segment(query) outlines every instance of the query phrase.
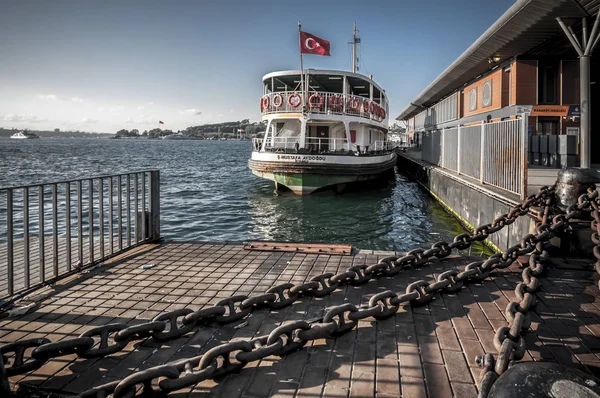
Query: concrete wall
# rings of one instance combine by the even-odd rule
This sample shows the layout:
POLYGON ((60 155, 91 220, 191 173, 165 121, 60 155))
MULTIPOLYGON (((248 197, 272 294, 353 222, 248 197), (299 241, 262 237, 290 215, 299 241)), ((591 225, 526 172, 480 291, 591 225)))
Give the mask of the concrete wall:
MULTIPOLYGON (((500 215, 508 213, 516 203, 484 189, 443 171, 437 168, 399 154, 398 159, 399 170, 413 177, 439 201, 449 211, 456 216, 468 230, 491 222, 500 215)), ((515 244, 520 242, 522 237, 532 232, 535 226, 535 220, 528 216, 522 216, 515 223, 490 236, 488 240, 492 248, 502 251, 515 244)))

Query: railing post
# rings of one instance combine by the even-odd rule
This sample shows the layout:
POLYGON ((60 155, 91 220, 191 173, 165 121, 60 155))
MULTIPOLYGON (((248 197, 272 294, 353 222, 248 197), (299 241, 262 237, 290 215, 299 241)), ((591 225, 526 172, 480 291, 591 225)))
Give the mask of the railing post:
POLYGON ((151 215, 150 214, 151 220, 150 224, 151 226, 151 234, 150 232, 151 239, 155 240, 160 238, 160 174, 158 170, 154 170, 150 172, 150 202, 149 206, 151 215))
POLYGON ((88 227, 89 231, 88 244, 88 259, 89 263, 94 263, 94 220, 93 197, 93 179, 89 179, 88 182, 88 227))
POLYGON ((72 248, 71 241, 71 195, 70 182, 65 183, 65 206, 66 216, 65 221, 66 243, 66 259, 67 271, 71 272, 72 266, 72 257, 71 252, 72 248))
POLYGON ((481 138, 480 142, 481 142, 480 163, 480 181, 483 185, 484 181, 484 172, 485 162, 484 158, 485 152, 485 123, 486 122, 482 121, 481 128, 481 138))
POLYGON ((445 161, 446 156, 445 155, 445 128, 442 128, 440 139, 441 157, 441 166, 442 168, 446 168, 445 161))
POLYGON ((522 141, 520 149, 520 155, 521 167, 520 166, 521 177, 520 195, 521 199, 527 198, 528 172, 528 121, 529 113, 522 113, 521 130, 520 137, 522 141))
POLYGON ((460 176, 461 170, 460 164, 461 156, 461 128, 460 124, 457 128, 457 172, 460 176))
POLYGON ((7 207, 7 275, 8 293, 11 297, 14 292, 14 273, 13 268, 14 264, 13 255, 13 192, 11 188, 6 191, 7 199, 6 203, 7 207))
POLYGON ((44 231, 45 227, 44 216, 44 185, 40 185, 38 193, 38 217, 39 251, 40 280, 43 284, 45 281, 45 238, 44 231))
POLYGON ((30 249, 29 210, 29 188, 24 186, 23 195, 23 217, 24 239, 24 287, 29 290, 30 284, 30 249))
POLYGON ((59 265, 58 254, 59 250, 58 237, 58 188, 55 182, 52 186, 52 226, 53 236, 52 240, 53 244, 53 277, 57 278, 59 274, 59 265))

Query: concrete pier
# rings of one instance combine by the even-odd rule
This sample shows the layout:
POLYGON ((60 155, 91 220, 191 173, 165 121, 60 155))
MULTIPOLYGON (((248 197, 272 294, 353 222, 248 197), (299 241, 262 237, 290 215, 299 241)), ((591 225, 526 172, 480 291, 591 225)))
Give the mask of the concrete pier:
MULTIPOLYGON (((413 177, 466 227, 472 229, 477 226, 491 222, 497 217, 510 211, 512 207, 522 202, 518 196, 486 184, 482 184, 476 179, 450 171, 421 160, 421 152, 411 147, 411 150, 397 154, 399 170, 413 177)), ((521 241, 522 237, 532 232, 537 220, 533 217, 521 217, 514 223, 488 239, 487 243, 495 250, 501 251, 521 241)), ((540 187, 545 185, 550 186, 556 181, 559 169, 531 168, 528 171, 528 194, 536 193, 540 187)))
MULTIPOLYGON (((214 397, 427 397, 475 397, 478 391, 476 381, 480 371, 475 362, 475 355, 497 352, 492 342, 495 330, 508 323, 503 310, 512 299, 521 270, 516 263, 477 284, 469 284, 454 294, 437 294, 433 301, 422 307, 402 306, 396 315, 385 320, 365 319, 352 331, 338 338, 318 340, 282 358, 269 357, 259 362, 251 362, 238 374, 230 375, 220 382, 208 381, 177 392, 173 396, 214 397)), ((324 272, 340 272, 353 265, 373 264, 383 257, 400 253, 361 251, 347 256, 251 251, 238 244, 172 243, 142 245, 85 273, 73 276, 36 292, 40 307, 32 313, 16 318, 6 318, 0 321, 0 344, 31 338, 46 337, 54 342, 75 337, 95 326, 118 322, 134 325, 149 320, 166 311, 185 307, 199 309, 236 294, 259 295, 272 286, 286 282, 300 283, 324 272), (152 263, 151 269, 139 268, 152 263)), ((160 344, 150 339, 129 344, 123 351, 100 359, 82 359, 72 355, 51 360, 39 369, 25 375, 11 377, 9 382, 31 385, 44 390, 79 393, 91 387, 121 379, 134 372, 174 360, 198 355, 223 342, 266 334, 286 320, 309 319, 323 315, 325 307, 346 303, 363 304, 374 294, 389 289, 402 292, 409 283, 422 279, 431 280, 445 270, 463 266, 474 259, 453 256, 418 269, 408 268, 393 277, 381 277, 361 286, 346 286, 323 298, 306 297, 281 310, 256 310, 250 317, 228 325, 201 326, 181 338, 160 344)), ((546 266, 536 312, 532 314, 531 328, 524 332, 527 348, 524 360, 547 361, 573 366, 600 376, 600 292, 592 280, 597 277, 586 261, 556 259, 546 266)))

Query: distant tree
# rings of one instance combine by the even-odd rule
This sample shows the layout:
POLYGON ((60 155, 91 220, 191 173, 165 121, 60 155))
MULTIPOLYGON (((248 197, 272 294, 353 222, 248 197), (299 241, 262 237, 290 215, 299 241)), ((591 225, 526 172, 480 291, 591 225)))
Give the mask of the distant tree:
POLYGON ((133 129, 130 131, 130 135, 133 136, 138 136, 139 134, 139 130, 137 129, 133 129))

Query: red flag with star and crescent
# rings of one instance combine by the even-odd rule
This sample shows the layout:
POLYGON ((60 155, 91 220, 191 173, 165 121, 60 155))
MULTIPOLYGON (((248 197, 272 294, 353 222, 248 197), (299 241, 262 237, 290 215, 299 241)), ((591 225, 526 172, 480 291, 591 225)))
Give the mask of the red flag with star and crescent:
POLYGON ((300 49, 301 53, 314 54, 324 56, 330 56, 330 42, 324 39, 318 37, 306 32, 300 32, 300 49))

